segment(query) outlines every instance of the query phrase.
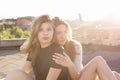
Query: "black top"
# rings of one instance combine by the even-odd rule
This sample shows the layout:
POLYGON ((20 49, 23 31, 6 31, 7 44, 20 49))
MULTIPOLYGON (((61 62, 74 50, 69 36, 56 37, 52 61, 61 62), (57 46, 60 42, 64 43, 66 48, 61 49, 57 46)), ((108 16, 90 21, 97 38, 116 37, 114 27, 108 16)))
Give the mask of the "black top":
MULTIPOLYGON (((58 68, 63 70, 62 71, 59 76, 58 79, 59 80, 67 80, 68 78, 68 72, 67 68, 61 66, 57 64, 52 60, 52 56, 54 53, 58 53, 62 54, 63 52, 62 46, 61 48, 59 45, 55 44, 51 44, 51 45, 45 48, 40 48, 40 50, 39 50, 35 60, 35 65, 33 65, 33 69, 35 74, 36 80, 46 80, 47 75, 50 68, 50 67, 54 68, 58 68)), ((29 53, 27 60, 31 61, 32 58, 31 58, 29 53)))

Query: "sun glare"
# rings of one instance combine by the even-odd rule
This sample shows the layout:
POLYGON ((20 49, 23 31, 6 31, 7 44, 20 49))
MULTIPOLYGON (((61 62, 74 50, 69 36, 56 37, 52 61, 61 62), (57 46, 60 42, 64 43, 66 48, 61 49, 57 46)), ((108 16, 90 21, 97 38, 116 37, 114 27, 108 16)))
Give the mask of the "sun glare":
POLYGON ((118 16, 120 16, 120 6, 118 1, 120 0, 49 0, 51 1, 47 0, 29 0, 31 1, 26 0, 22 1, 23 0, 19 1, 12 0, 8 1, 10 0, 3 0, 1 1, 0 2, 0 18, 12 18, 24 16, 37 16, 43 14, 53 14, 51 15, 59 16, 66 19, 78 19, 78 14, 80 14, 83 20, 87 21, 92 20, 96 20, 100 19, 104 17, 111 16, 117 16, 119 18, 118 16), (6 4, 9 7, 5 7, 6 4), (6 2, 7 1, 7 4, 6 2))

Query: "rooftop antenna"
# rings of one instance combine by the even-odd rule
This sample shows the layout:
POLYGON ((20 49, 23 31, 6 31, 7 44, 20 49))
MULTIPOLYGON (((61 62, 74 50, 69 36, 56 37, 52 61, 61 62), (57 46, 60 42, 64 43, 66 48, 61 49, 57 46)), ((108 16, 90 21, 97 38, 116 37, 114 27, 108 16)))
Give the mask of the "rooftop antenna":
POLYGON ((82 18, 80 12, 78 15, 80 22, 82 22, 82 18))

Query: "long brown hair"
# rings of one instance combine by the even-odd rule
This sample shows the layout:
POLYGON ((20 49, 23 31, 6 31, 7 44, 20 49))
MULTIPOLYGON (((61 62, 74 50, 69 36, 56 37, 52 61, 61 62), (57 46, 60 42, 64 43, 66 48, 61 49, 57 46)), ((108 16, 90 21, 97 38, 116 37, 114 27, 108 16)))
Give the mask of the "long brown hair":
POLYGON ((72 60, 73 61, 75 57, 76 53, 75 44, 74 46, 74 41, 72 41, 72 31, 70 26, 66 21, 61 19, 58 17, 54 17, 53 20, 55 27, 55 28, 59 26, 60 25, 65 25, 67 30, 67 41, 65 45, 64 44, 65 51, 69 56, 72 60))
MULTIPOLYGON (((40 48, 40 44, 38 38, 39 29, 43 23, 49 23, 54 27, 53 23, 52 22, 52 18, 48 15, 44 15, 37 17, 33 22, 33 23, 31 27, 31 31, 30 38, 27 40, 29 40, 26 48, 26 53, 28 53, 33 56, 37 54, 34 53, 38 53, 37 52, 40 48)), ((53 29, 54 29, 54 28, 53 27, 53 29)))

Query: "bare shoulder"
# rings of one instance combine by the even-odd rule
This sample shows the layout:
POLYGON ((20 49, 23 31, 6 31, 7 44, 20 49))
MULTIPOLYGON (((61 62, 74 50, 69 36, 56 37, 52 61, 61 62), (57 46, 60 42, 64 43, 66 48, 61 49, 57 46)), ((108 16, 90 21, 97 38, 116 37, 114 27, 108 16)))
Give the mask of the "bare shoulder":
POLYGON ((73 43, 76 48, 82 48, 82 47, 81 43, 76 40, 72 40, 73 43))
POLYGON ((82 47, 81 43, 76 40, 72 40, 73 43, 77 52, 80 53, 82 52, 82 47))

